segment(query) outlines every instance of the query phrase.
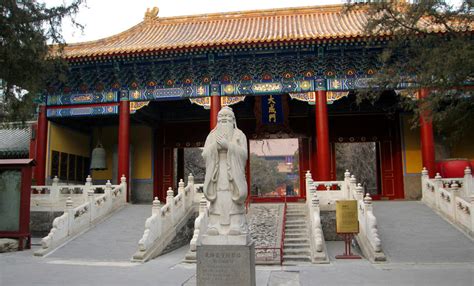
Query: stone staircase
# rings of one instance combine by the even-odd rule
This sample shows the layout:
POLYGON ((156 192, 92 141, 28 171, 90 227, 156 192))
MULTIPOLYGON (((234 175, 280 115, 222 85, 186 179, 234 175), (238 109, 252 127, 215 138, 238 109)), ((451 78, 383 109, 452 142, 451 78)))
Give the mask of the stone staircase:
POLYGON ((305 203, 292 203, 287 205, 285 232, 283 256, 283 265, 294 265, 304 263, 311 263, 311 248, 309 238, 309 233, 307 224, 309 220, 305 203))

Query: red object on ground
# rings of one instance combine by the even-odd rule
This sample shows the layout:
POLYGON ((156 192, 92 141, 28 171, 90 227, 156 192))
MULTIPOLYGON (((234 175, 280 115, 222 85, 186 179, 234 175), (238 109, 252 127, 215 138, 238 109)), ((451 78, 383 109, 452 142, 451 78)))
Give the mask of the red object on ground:
POLYGON ((464 177, 464 170, 468 167, 472 169, 472 167, 471 163, 468 159, 462 158, 454 158, 452 159, 446 159, 439 162, 439 166, 440 174, 443 178, 460 178, 464 177))
POLYGON ((357 255, 352 253, 351 249, 351 245, 354 234, 352 233, 343 233, 339 235, 341 235, 343 236, 345 244, 345 249, 344 254, 335 256, 336 259, 361 259, 361 256, 357 255))
MULTIPOLYGON (((19 170, 21 174, 20 190, 17 190, 20 192, 19 219, 19 224, 17 229, 7 231, 0 228, 0 237, 7 238, 18 238, 19 241, 18 246, 18 250, 23 250, 24 242, 26 239, 26 248, 30 250, 31 246, 30 219, 30 209, 31 187, 32 167, 36 162, 32 159, 4 159, 0 161, 0 170, 19 170)), ((0 214, 3 214, 1 210, 0 214)))

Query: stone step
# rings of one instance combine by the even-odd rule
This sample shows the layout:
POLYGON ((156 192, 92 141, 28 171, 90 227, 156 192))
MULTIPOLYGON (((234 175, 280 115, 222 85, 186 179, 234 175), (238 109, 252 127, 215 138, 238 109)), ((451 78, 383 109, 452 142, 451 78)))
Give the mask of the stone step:
POLYGON ((308 234, 308 229, 305 227, 291 228, 291 227, 289 228, 285 228, 285 233, 298 234, 308 234))
POLYGON ((293 225, 306 226, 307 224, 307 222, 305 221, 288 221, 287 220, 286 225, 293 225))
POLYGON ((284 249, 300 249, 309 250, 310 248, 310 247, 309 243, 289 243, 285 242, 284 247, 284 249))
POLYGON ((305 213, 295 213, 291 214, 287 214, 286 216, 287 220, 298 219, 302 219, 307 217, 305 213))
POLYGON ((302 221, 307 222, 307 221, 306 217, 296 216, 292 217, 287 217, 286 221, 287 223, 290 222, 298 222, 302 221))
POLYGON ((306 227, 306 225, 290 225, 286 224, 285 227, 285 229, 305 229, 306 227))
POLYGON ((309 256, 307 255, 283 255, 283 261, 288 263, 289 262, 311 262, 311 260, 309 256))
POLYGON ((284 252, 284 256, 287 255, 303 255, 310 256, 311 254, 310 250, 309 248, 303 249, 295 249, 289 248, 291 249, 284 249, 283 254, 284 252))
POLYGON ((285 233, 285 238, 303 239, 307 239, 308 235, 307 233, 285 233))
POLYGON ((309 239, 305 237, 301 238, 285 238, 284 240, 285 246, 288 244, 295 243, 299 244, 300 243, 308 243, 309 245, 309 239))

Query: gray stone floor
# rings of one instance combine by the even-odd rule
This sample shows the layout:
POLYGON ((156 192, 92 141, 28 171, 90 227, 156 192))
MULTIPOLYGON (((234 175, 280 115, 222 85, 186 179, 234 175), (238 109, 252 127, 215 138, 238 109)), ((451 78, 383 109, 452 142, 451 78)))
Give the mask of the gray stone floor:
MULTIPOLYGON (((269 266, 257 266, 257 285, 385 285, 474 285, 474 260, 472 256, 474 245, 472 241, 459 232, 429 209, 417 202, 376 202, 375 213, 378 218, 380 231, 389 260, 387 263, 372 264, 365 260, 335 260, 334 256, 343 252, 343 242, 328 242, 327 246, 331 264, 321 265, 307 264, 293 267, 269 266)), ((112 247, 106 258, 115 257, 115 259, 96 260, 98 256, 91 257, 90 253, 93 248, 86 245, 77 247, 76 251, 90 254, 78 255, 73 258, 63 256, 60 252, 45 258, 32 257, 32 250, 20 252, 0 254, 0 286, 33 285, 98 285, 102 286, 117 285, 195 285, 195 265, 182 264, 181 262, 188 248, 184 247, 144 264, 134 264, 126 261, 120 247, 112 247)), ((107 239, 107 232, 103 232, 103 243, 114 243, 107 239)))
POLYGON ((390 262, 395 263, 461 263, 474 261, 474 245, 472 240, 467 237, 452 225, 436 214, 429 207, 418 201, 381 201, 374 204, 374 212, 376 216, 383 249, 390 262))
POLYGON ((53 252, 50 257, 55 258, 81 260, 106 261, 128 261, 137 250, 138 246, 138 242, 142 236, 144 231, 145 220, 151 215, 151 205, 127 205, 109 218, 83 234, 77 237, 68 243, 67 247, 63 247, 53 252))

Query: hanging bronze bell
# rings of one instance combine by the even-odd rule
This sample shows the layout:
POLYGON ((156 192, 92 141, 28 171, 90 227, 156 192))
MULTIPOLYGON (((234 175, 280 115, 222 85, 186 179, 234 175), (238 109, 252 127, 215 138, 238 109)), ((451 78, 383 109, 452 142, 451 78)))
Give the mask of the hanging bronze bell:
POLYGON ((101 143, 98 143, 96 147, 92 151, 90 168, 92 170, 105 170, 107 169, 106 164, 106 152, 101 143))

